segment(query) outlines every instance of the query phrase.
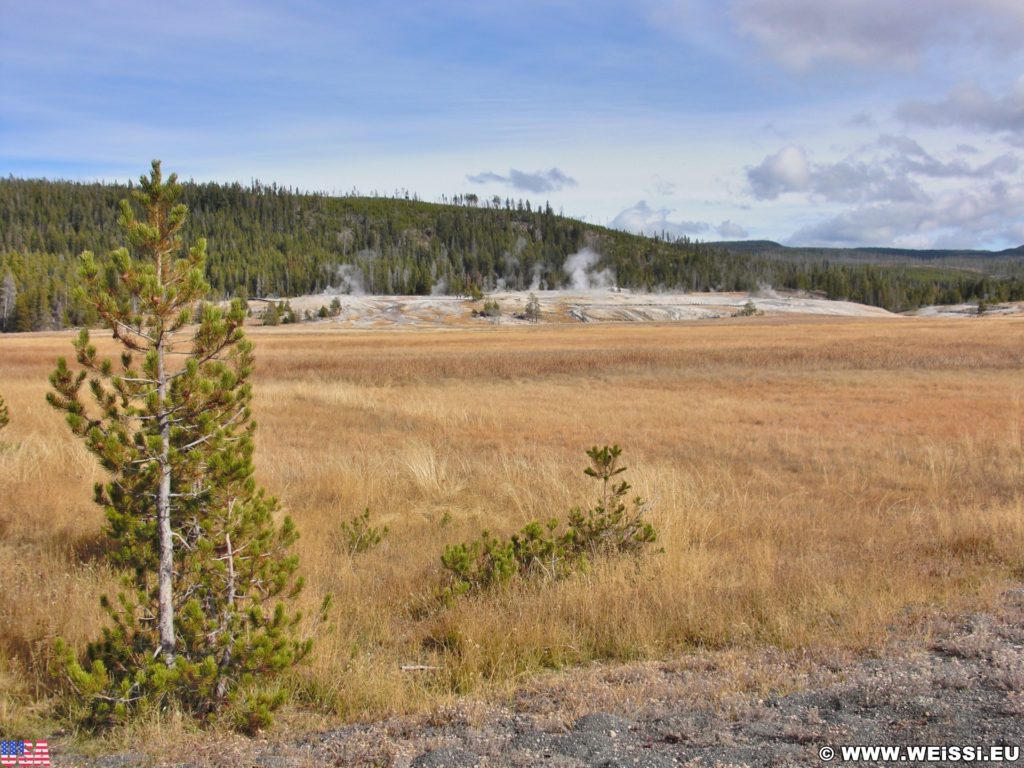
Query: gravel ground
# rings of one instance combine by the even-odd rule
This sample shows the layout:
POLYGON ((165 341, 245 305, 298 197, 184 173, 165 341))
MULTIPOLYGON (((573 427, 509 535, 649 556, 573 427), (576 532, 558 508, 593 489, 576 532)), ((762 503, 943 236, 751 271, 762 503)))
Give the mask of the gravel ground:
MULTIPOLYGON (((673 663, 649 663, 582 670, 535 682, 504 707, 468 702, 425 718, 396 718, 385 722, 352 726, 282 742, 253 742, 215 750, 181 766, 243 765, 264 768, 303 768, 307 766, 393 766, 397 768, 486 768, 490 766, 572 768, 703 766, 823 766, 819 751, 825 746, 838 750, 832 765, 850 764, 839 751, 845 745, 913 745, 1002 747, 1022 749, 1018 763, 1024 766, 1024 589, 1014 589, 998 612, 940 619, 930 642, 898 642, 876 657, 806 656, 767 651, 758 654, 700 653, 673 663)), ((91 768, 122 768, 153 763, 136 755, 116 755, 82 762, 56 750, 54 766, 81 765, 91 768)), ((928 765, 952 765, 939 759, 928 765)), ((1001 764, 974 760, 975 765, 1001 764)))

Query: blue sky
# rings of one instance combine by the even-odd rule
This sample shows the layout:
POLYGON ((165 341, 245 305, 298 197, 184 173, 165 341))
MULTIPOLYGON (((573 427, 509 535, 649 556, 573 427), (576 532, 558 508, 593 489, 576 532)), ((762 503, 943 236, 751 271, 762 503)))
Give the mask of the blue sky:
POLYGON ((595 223, 648 233, 663 230, 704 240, 766 238, 794 244, 1004 248, 1024 244, 1024 9, 1021 0, 523 0, 513 3, 451 1, 358 3, 321 0, 183 0, 163 3, 116 0, 0 2, 0 175, 122 181, 141 175, 155 156, 185 179, 249 182, 253 179, 324 192, 390 193, 406 189, 429 201, 456 193, 531 199, 595 223))

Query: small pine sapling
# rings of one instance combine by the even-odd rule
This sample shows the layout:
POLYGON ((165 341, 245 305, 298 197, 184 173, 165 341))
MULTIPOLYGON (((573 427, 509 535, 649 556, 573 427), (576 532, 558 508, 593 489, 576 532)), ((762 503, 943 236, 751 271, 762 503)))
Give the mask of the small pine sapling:
POLYGON ((530 293, 525 308, 524 315, 527 320, 534 323, 538 322, 541 317, 541 310, 540 303, 535 294, 530 293))
POLYGON ((363 553, 379 545, 389 532, 389 528, 385 526, 381 527, 372 526, 369 521, 369 508, 365 508, 364 512, 348 521, 342 521, 340 528, 341 539, 345 550, 351 555, 363 553))
POLYGON ((631 487, 624 479, 618 483, 612 482, 612 478, 626 471, 626 467, 618 465, 621 449, 615 446, 594 447, 586 452, 592 464, 584 470, 585 474, 600 481, 602 485, 601 496, 598 504, 586 512, 577 507, 570 512, 564 540, 566 549, 593 558, 610 554, 634 554, 657 539, 657 534, 652 525, 642 518, 647 508, 641 497, 634 498, 629 509, 626 503, 627 494, 631 487))

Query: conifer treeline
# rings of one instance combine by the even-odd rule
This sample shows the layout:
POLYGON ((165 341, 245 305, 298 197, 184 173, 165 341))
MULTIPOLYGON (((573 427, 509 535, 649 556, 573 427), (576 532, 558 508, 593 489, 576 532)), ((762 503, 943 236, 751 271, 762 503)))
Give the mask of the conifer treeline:
MULTIPOLYGON (((187 239, 209 232, 207 275, 213 298, 287 296, 333 289, 381 294, 464 294, 470 290, 559 288, 570 284, 565 259, 587 247, 601 256, 594 270, 612 269, 619 286, 636 289, 749 290, 764 286, 822 291, 829 297, 864 302, 897 311, 933 303, 1024 299, 1024 284, 1018 279, 943 269, 820 262, 792 262, 726 251, 686 239, 675 241, 635 236, 559 216, 546 204, 494 199, 482 204, 474 195, 458 196, 448 205, 406 199, 342 197, 303 193, 273 185, 186 184, 183 199, 191 212, 187 239)), ((90 311, 73 297, 79 254, 90 249, 105 266, 107 253, 123 244, 113 211, 128 192, 128 186, 0 178, 0 331, 25 331, 93 323, 90 311)))

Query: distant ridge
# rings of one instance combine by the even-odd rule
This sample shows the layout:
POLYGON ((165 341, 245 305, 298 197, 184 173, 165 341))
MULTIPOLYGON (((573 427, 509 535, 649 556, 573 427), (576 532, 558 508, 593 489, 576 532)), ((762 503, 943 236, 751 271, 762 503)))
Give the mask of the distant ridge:
POLYGON ((869 246, 846 248, 803 246, 788 246, 769 240, 753 240, 749 241, 718 241, 706 243, 710 247, 717 248, 734 253, 778 259, 800 261, 825 259, 839 263, 869 263, 893 265, 905 264, 940 263, 951 268, 979 271, 987 273, 1006 274, 1024 265, 1024 245, 999 251, 976 249, 915 249, 869 246))

